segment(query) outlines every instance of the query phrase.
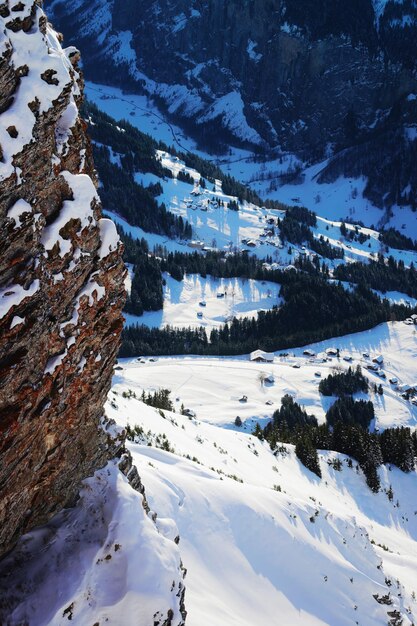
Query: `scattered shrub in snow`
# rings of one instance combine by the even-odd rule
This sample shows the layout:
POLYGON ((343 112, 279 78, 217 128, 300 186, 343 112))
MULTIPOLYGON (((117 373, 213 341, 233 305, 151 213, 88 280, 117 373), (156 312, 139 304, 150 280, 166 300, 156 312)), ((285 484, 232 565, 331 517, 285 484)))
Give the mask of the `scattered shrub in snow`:
POLYGON ((145 440, 145 434, 143 428, 137 424, 133 426, 133 427, 128 424, 126 427, 126 437, 128 441, 131 441, 137 443, 146 441, 145 440))
POLYGON ((163 389, 163 388, 156 391, 152 394, 148 392, 147 395, 144 390, 141 397, 142 402, 146 404, 155 408, 171 411, 174 411, 174 406, 170 398, 171 391, 168 389, 163 389))
POLYGON ((341 471, 342 469, 342 462, 337 458, 333 459, 330 459, 327 461, 328 465, 332 467, 337 471, 341 471))

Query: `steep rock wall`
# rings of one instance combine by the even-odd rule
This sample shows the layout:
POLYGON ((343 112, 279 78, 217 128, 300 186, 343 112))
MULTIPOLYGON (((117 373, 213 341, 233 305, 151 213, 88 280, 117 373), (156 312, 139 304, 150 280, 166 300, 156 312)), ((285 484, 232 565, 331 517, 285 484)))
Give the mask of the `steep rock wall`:
POLYGON ((102 408, 109 389, 123 321, 121 310, 124 302, 124 269, 118 237, 112 222, 102 218, 89 142, 78 109, 82 99, 82 79, 77 69, 78 52, 73 46, 64 50, 37 0, 0 1, 0 423, 0 555, 12 546, 20 534, 45 521, 53 514, 76 498, 81 480, 106 463, 121 444, 107 433, 102 408))

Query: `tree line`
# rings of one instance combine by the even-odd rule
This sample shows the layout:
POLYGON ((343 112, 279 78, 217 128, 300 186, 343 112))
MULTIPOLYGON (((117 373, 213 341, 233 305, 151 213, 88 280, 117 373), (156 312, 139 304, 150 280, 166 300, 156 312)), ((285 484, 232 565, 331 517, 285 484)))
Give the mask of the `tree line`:
MULTIPOLYGON (((321 473, 317 450, 332 450, 355 458, 365 475, 368 486, 376 493, 381 487, 377 469, 383 463, 393 464, 403 471, 408 472, 414 470, 417 451, 417 433, 405 427, 385 429, 382 433, 369 431, 369 425, 374 416, 372 401, 362 401, 356 402, 351 398, 344 396, 338 400, 339 404, 336 411, 331 406, 326 415, 326 423, 319 425, 315 417, 309 414, 290 396, 286 395, 282 399, 280 408, 275 412, 271 421, 262 430, 258 425, 254 432, 259 438, 268 440, 272 450, 276 450, 279 442, 294 444, 297 456, 304 465, 321 478, 321 473)), ((342 469, 338 463, 335 469, 342 469)))
MULTIPOLYGON (((97 106, 89 101, 85 101, 83 107, 83 114, 89 124, 89 133, 95 143, 111 147, 114 152, 122 155, 121 162, 122 167, 131 175, 135 172, 152 173, 161 178, 172 177, 171 171, 163 167, 156 154, 156 150, 165 151, 183 161, 186 167, 197 170, 202 178, 214 184, 216 179, 221 181, 223 193, 227 195, 236 196, 240 202, 247 201, 260 206, 263 202, 258 194, 231 176, 225 174, 215 162, 204 159, 191 152, 181 152, 174 145, 169 146, 140 131, 124 119, 116 122, 112 117, 99 110, 97 106)), ((181 171, 180 178, 186 182, 191 182, 190 177, 181 171)), ((284 206, 279 203, 271 202, 275 206, 284 206)), ((100 168, 97 167, 102 179, 100 168)))
POLYGON ((343 249, 330 244, 329 239, 325 239, 321 234, 319 238, 315 238, 310 228, 317 226, 317 217, 315 213, 302 206, 296 206, 287 208, 285 215, 282 219, 278 219, 277 223, 280 229, 280 235, 283 241, 299 245, 306 243, 315 252, 319 255, 326 258, 331 259, 344 258, 344 253, 343 249))
POLYGON ((382 322, 391 320, 404 319, 410 315, 412 309, 403 305, 393 305, 386 300, 382 300, 366 287, 358 286, 352 291, 347 291, 340 284, 327 282, 323 277, 304 274, 293 270, 280 273, 281 288, 280 295, 283 299, 283 304, 268 311, 261 311, 256 318, 234 319, 220 328, 213 329, 208 337, 204 329, 178 329, 172 328, 150 329, 143 325, 131 326, 123 331, 123 341, 120 356, 134 356, 140 354, 222 354, 227 355, 248 353, 257 348, 272 351, 285 349, 372 328, 382 322))
POLYGON ((371 288, 382 292, 389 291, 398 291, 412 297, 417 298, 417 270, 412 263, 408 269, 402 260, 397 262, 391 255, 388 259, 379 254, 377 261, 372 261, 366 264, 358 262, 340 265, 334 270, 334 277, 339 280, 358 284, 360 283, 366 285, 371 288))
POLYGON ((112 162, 108 146, 99 146, 95 144, 93 148, 95 163, 99 173, 101 183, 100 196, 104 209, 115 213, 123 217, 133 226, 137 226, 148 232, 164 234, 170 237, 188 238, 192 237, 192 226, 180 216, 175 215, 168 211, 164 203, 159 204, 154 195, 158 191, 153 184, 146 188, 135 181, 132 173, 112 162))

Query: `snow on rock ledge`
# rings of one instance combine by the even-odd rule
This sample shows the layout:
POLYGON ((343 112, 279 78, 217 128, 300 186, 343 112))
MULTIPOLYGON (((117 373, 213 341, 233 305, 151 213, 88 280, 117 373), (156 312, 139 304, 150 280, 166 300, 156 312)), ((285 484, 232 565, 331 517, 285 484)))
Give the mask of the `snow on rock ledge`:
POLYGON ((119 470, 115 462, 110 462, 104 469, 97 471, 93 477, 85 481, 76 507, 59 513, 46 527, 37 529, 26 535, 12 552, 0 565, 0 621, 14 624, 29 623, 33 626, 63 624, 69 620, 76 626, 98 623, 116 626, 133 626, 138 624, 180 626, 184 624, 185 613, 181 607, 183 594, 183 572, 178 545, 158 532, 156 525, 146 513, 143 496, 131 487, 128 480, 119 470))

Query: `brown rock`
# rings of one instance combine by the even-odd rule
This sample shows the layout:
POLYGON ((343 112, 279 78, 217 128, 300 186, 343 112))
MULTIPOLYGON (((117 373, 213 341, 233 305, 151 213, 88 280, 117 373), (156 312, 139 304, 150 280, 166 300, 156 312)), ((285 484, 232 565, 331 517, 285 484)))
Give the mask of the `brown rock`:
MULTIPOLYGON (((19 144, 24 124, 33 124, 31 139, 12 157, 13 173, 2 178, 2 167, 7 165, 7 151, 2 145, 3 162, 0 167, 0 554, 11 548, 19 535, 46 521, 56 512, 76 499, 81 480, 106 463, 123 445, 122 437, 114 441, 100 424, 122 330, 125 274, 120 245, 101 254, 100 224, 101 208, 97 198, 85 199, 85 215, 89 216, 82 225, 80 217, 69 215, 67 220, 64 208, 77 194, 71 176, 89 176, 95 181, 91 151, 84 124, 79 116, 63 134, 63 115, 74 102, 79 106, 78 86, 82 88, 82 78, 78 73, 74 53, 65 68, 65 82, 56 76, 55 66, 46 66, 36 80, 39 89, 28 108, 14 141, 19 144), (46 250, 44 237, 63 221, 56 230, 56 244, 46 250), (45 90, 56 90, 45 108, 45 90), (26 201, 25 209, 16 213, 16 207, 26 201)), ((9 39, 0 62, 0 124, 13 137, 16 133, 1 119, 21 95, 18 86, 31 78, 31 67, 14 64, 13 32, 39 29, 40 34, 45 29, 45 18, 36 1, 29 9, 9 2, 7 6, 1 5, 0 27, 9 39)))

